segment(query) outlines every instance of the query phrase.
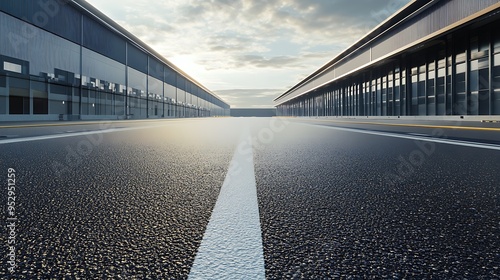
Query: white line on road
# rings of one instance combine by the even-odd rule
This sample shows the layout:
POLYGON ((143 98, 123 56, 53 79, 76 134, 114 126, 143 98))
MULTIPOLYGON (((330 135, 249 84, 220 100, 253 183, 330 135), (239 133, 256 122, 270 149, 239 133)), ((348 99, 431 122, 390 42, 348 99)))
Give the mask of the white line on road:
POLYGON ((429 137, 432 135, 427 134, 417 133, 408 133, 409 135, 418 136, 429 137))
POLYGON ((77 132, 73 133, 67 133, 52 135, 48 135, 28 137, 0 140, 0 144, 9 144, 14 143, 27 142, 45 140, 53 139, 70 137, 97 134, 114 132, 123 131, 135 130, 139 129, 152 128, 161 126, 162 125, 148 126, 135 127, 123 128, 106 128, 110 125, 102 129, 93 131, 77 132))
POLYGON ((189 279, 265 279, 265 273, 262 240, 256 186, 252 148, 244 152, 238 148, 234 155, 205 233, 189 275, 189 279))
POLYGON ((345 131, 374 135, 390 137, 408 139, 421 141, 425 141, 438 143, 455 145, 462 146, 478 148, 496 150, 500 150, 500 145, 484 143, 465 141, 448 139, 444 138, 430 137, 425 137, 405 134, 391 133, 375 131, 348 128, 338 127, 319 125, 307 124, 303 124, 305 125, 325 128, 329 129, 345 131))

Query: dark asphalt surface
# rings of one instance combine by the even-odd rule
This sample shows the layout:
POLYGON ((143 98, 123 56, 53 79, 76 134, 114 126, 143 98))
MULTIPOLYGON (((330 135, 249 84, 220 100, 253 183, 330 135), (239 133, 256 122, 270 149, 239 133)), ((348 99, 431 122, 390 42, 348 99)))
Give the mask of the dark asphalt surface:
MULTIPOLYGON (((1 199, 3 223, 7 220, 6 174, 9 167, 17 169, 16 212, 18 220, 16 243, 16 274, 7 272, 7 227, 0 229, 2 260, 0 276, 24 279, 75 279, 186 279, 188 275, 235 150, 245 127, 250 127, 253 136, 255 169, 263 242, 266 275, 267 279, 378 279, 382 278, 409 279, 500 279, 500 151, 425 142, 328 129, 323 126, 337 126, 403 133, 433 134, 431 128, 402 127, 361 124, 343 124, 297 119, 226 118, 222 119, 176 120, 127 123, 112 123, 113 127, 156 126, 149 128, 10 144, 0 144, 0 170, 3 174, 1 199)), ((16 135, 7 138, 100 130, 98 123, 82 126, 0 129, 0 135, 16 135)), ((500 132, 445 129, 446 138, 495 143, 500 139, 500 132)))
MULTIPOLYGON (((234 150, 235 139, 207 133, 203 123, 188 120, 182 125, 172 124, 158 128, 102 134, 102 144, 92 146, 84 155, 74 156, 81 144, 88 140, 85 136, 5 145, 1 146, 2 170, 6 172, 9 167, 16 168, 18 176, 17 191, 19 228, 18 233, 18 278, 60 278, 101 279, 112 278, 135 279, 186 279, 195 256, 234 150)), ((222 124, 212 123, 214 131, 223 130, 222 124)), ((3 231, 1 245, 6 244, 3 231)), ((7 204, 2 193, 2 206, 7 204)))

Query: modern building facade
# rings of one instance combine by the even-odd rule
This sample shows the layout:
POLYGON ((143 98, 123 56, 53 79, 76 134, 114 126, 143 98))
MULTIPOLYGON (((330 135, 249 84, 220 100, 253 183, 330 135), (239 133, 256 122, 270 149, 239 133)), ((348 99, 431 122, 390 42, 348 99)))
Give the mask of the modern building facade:
POLYGON ((231 108, 231 114, 229 114, 233 117, 272 117, 276 116, 276 108, 231 108))
POLYGON ((83 0, 2 0, 0 4, 0 120, 8 120, 107 119, 227 116, 230 112, 230 106, 212 92, 196 81, 113 21, 83 0))
POLYGON ((482 116, 500 116, 500 27, 500 0, 414 0, 397 12, 332 60, 274 100, 279 115, 294 116, 482 116))

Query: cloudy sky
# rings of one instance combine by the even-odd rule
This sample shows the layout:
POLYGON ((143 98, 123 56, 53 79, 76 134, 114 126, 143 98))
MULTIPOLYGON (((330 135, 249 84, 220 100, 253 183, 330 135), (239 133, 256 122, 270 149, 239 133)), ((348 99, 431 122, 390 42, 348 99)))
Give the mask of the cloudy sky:
POLYGON ((197 0, 167 0, 163 1, 145 0, 86 0, 142 40, 184 71, 228 102, 233 108, 252 107, 272 107, 274 98, 281 94, 334 57, 382 21, 408 3, 411 0, 197 0))

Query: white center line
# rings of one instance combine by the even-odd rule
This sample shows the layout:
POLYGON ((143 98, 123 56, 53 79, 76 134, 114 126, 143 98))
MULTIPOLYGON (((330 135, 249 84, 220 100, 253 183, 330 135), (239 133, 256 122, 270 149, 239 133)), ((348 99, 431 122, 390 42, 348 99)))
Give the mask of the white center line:
POLYGON ((244 152, 238 148, 234 155, 205 233, 189 275, 189 279, 265 279, 265 272, 262 241, 253 158, 253 153, 251 148, 244 152))
POLYGON ((382 136, 390 137, 407 139, 423 141, 462 146, 478 148, 496 150, 500 150, 500 145, 476 142, 465 141, 433 137, 424 137, 405 134, 391 133, 375 131, 357 129, 349 128, 338 127, 319 125, 307 124, 303 124, 305 125, 319 127, 329 129, 345 131, 367 134, 382 136))

